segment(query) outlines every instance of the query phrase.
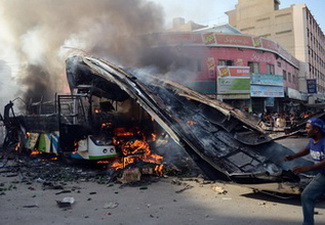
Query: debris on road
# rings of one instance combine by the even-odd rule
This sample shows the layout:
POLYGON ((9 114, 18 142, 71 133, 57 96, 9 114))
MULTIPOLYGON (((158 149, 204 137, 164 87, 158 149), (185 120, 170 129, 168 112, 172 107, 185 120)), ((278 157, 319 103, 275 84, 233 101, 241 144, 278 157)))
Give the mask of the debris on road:
POLYGON ((39 206, 37 205, 27 205, 23 206, 23 208, 39 208, 39 206))
POLYGON ((57 204, 59 208, 69 208, 73 205, 71 204, 74 204, 75 200, 73 197, 64 197, 62 201, 60 201, 56 200, 57 204))
POLYGON ((64 194, 68 193, 72 193, 71 192, 70 190, 62 190, 64 191, 57 192, 56 195, 64 194))
POLYGON ((221 195, 222 194, 226 194, 227 192, 225 189, 219 186, 213 186, 211 187, 213 191, 218 192, 216 193, 221 195))
POLYGON ((122 184, 126 184, 139 181, 141 180, 141 173, 139 168, 132 168, 128 169, 125 169, 121 178, 117 178, 117 180, 121 182, 122 184))
POLYGON ((181 193, 185 191, 186 190, 192 189, 194 186, 190 185, 187 184, 184 188, 174 192, 177 193, 181 193))
POLYGON ((114 202, 107 202, 109 203, 105 203, 104 208, 105 209, 110 209, 117 208, 119 204, 120 203, 114 202))

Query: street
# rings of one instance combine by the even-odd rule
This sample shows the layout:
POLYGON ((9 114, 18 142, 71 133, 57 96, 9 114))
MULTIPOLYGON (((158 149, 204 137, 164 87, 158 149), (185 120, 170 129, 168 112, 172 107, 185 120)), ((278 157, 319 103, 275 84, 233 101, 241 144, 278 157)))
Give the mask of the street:
MULTIPOLYGON (((254 192, 249 188, 239 185, 205 181, 201 178, 177 178, 173 177, 156 179, 136 186, 128 186, 117 183, 101 184, 97 182, 81 180, 77 182, 60 182, 56 184, 62 189, 49 188, 44 181, 38 179, 20 182, 21 178, 18 174, 9 173, 2 167, 0 177, 1 190, 0 200, 1 204, 0 213, 1 224, 19 225, 56 224, 60 225, 85 224, 114 224, 118 225, 151 224, 207 224, 237 224, 241 225, 248 224, 256 225, 293 224, 301 224, 302 218, 299 197, 285 200, 254 192), (60 201, 65 197, 73 197, 75 201, 69 208, 61 208, 57 205, 56 200, 60 201)), ((294 150, 300 149, 305 144, 306 138, 289 138, 278 142, 290 147, 294 150)), ((316 209, 316 217, 317 224, 325 224, 324 218, 325 212, 325 203, 321 202, 316 209)))

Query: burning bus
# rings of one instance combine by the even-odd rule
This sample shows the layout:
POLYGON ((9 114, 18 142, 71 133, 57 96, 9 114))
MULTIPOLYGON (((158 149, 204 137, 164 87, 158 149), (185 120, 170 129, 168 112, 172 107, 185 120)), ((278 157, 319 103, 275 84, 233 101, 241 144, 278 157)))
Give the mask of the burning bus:
MULTIPOLYGON (((91 160, 116 159, 110 166, 117 169, 122 168, 139 161, 159 165, 154 169, 161 170, 162 156, 152 153, 151 149, 155 148, 156 138, 168 133, 169 138, 184 149, 202 170, 209 179, 220 179, 250 185, 261 189, 284 193, 299 193, 300 183, 300 178, 289 170, 296 165, 308 165, 312 162, 302 159, 292 162, 284 162, 283 157, 293 151, 274 142, 259 126, 260 121, 248 114, 219 101, 211 99, 177 83, 152 76, 144 76, 135 71, 131 72, 104 60, 88 56, 77 55, 66 59, 66 71, 71 92, 71 95, 57 95, 51 111, 47 111, 44 104, 33 104, 26 115, 17 118, 23 134, 27 133, 25 147, 36 151, 67 155, 76 158, 91 160)), ((4 121, 14 119, 5 112, 4 121)))
POLYGON ((70 95, 56 95, 54 101, 38 102, 29 104, 24 115, 20 116, 15 115, 12 101, 7 105, 5 111, 4 122, 10 135, 5 140, 4 146, 9 147, 11 142, 15 146, 16 150, 27 150, 34 154, 41 154, 45 153, 59 155, 67 158, 89 160, 95 161, 112 159, 112 163, 111 168, 118 169, 126 168, 130 164, 134 163, 138 161, 159 165, 157 169, 161 170, 162 157, 151 152, 156 136, 159 132, 152 122, 150 115, 144 111, 133 101, 125 95, 115 97, 108 95, 91 85, 80 85, 72 88, 70 95))

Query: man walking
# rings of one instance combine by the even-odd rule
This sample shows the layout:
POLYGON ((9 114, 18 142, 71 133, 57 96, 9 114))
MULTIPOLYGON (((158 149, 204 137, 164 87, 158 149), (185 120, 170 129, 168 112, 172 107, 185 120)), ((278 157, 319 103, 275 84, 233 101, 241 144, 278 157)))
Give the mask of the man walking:
POLYGON ((301 195, 301 200, 303 212, 304 220, 303 225, 314 225, 314 211, 316 200, 320 197, 325 193, 325 126, 324 122, 320 119, 316 118, 311 118, 307 123, 305 128, 307 135, 310 139, 308 145, 305 147, 306 148, 295 154, 286 156, 284 160, 289 161, 310 154, 312 158, 315 162, 315 164, 309 166, 299 167, 294 168, 293 171, 295 174, 311 171, 318 171, 317 175, 313 179, 307 186, 304 190, 301 195))

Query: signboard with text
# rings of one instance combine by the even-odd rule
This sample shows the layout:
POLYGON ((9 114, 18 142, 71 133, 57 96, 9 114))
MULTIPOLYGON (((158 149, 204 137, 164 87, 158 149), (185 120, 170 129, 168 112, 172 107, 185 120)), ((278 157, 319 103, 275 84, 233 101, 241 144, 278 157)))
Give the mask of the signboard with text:
POLYGON ((219 94, 249 94, 250 92, 250 68, 246 66, 218 66, 217 90, 218 95, 219 94))
POLYGON ((284 88, 279 86, 267 86, 251 85, 251 97, 284 97, 284 88))
POLYGON ((312 94, 318 93, 317 92, 317 86, 316 79, 308 79, 306 80, 307 84, 307 93, 312 94))
POLYGON ((221 77, 245 77, 249 78, 250 76, 250 68, 246 66, 218 66, 218 76, 221 77))
POLYGON ((283 77, 282 75, 266 74, 251 74, 251 84, 260 85, 278 86, 284 86, 283 77))
POLYGON ((250 93, 250 79, 248 78, 241 78, 227 77, 225 78, 218 78, 218 86, 217 91, 218 89, 218 94, 245 94, 250 93))

